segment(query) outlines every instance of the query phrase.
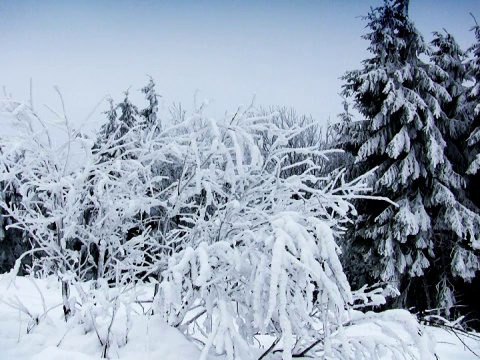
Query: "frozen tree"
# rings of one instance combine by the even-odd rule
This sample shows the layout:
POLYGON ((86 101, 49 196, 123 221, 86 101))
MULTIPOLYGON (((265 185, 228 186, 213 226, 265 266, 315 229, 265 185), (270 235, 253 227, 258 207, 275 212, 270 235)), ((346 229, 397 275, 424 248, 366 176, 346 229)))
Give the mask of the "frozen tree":
POLYGON ((110 148, 109 157, 114 157, 122 155, 135 147, 135 143, 130 144, 129 149, 125 146, 126 144, 118 140, 122 139, 129 132, 137 126, 139 122, 138 117, 139 112, 137 107, 130 102, 128 89, 127 90, 123 101, 115 105, 113 99, 109 99, 110 108, 106 113, 108 122, 103 126, 97 136, 96 147, 105 149, 105 145, 110 148), (115 146, 111 146, 113 142, 115 142, 115 146))
MULTIPOLYGON (((362 69, 345 73, 343 95, 354 100, 355 108, 367 119, 361 122, 343 122, 343 147, 355 154, 355 162, 348 171, 354 176, 373 170, 371 181, 375 194, 391 198, 397 205, 366 201, 358 202, 359 216, 346 247, 345 263, 351 277, 356 285, 380 281, 392 282, 401 291, 396 303, 402 306, 416 306, 417 310, 439 306, 448 308, 455 303, 452 281, 455 277, 468 281, 473 279, 480 263, 474 250, 478 248, 480 215, 458 196, 465 184, 464 176, 458 173, 448 154, 449 135, 462 131, 462 104, 454 105, 452 111, 446 108, 456 101, 452 97, 458 89, 444 87, 460 85, 453 82, 447 84, 449 66, 444 70, 437 64, 426 64, 419 58, 432 52, 408 16, 408 0, 385 0, 384 6, 372 10, 366 17, 371 32, 363 37, 370 42, 369 50, 374 56, 364 61, 362 69)), ((446 60, 436 53, 436 59, 440 62, 446 60)), ((451 55, 462 59, 462 52, 451 55)), ((438 44, 444 46, 439 38, 438 44)))
POLYGON ((155 88, 155 84, 154 79, 150 77, 149 83, 144 87, 140 90, 145 94, 145 97, 148 102, 148 106, 140 112, 145 122, 145 127, 150 128, 157 128, 159 132, 161 129, 161 123, 158 117, 158 99, 160 96, 156 93, 155 88))

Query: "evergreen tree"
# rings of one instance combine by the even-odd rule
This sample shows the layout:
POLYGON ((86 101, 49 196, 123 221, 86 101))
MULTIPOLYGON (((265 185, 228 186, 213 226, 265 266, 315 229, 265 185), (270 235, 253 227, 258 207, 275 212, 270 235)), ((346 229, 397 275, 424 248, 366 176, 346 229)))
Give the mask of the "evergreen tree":
POLYGON ((101 141, 105 141, 115 133, 120 126, 119 121, 118 123, 117 107, 114 103, 113 98, 108 98, 109 106, 109 110, 105 111, 108 122, 102 126, 99 134, 97 144, 101 141))
POLYGON ((119 130, 121 134, 118 136, 122 136, 125 134, 136 125, 137 125, 138 121, 136 117, 138 116, 139 112, 137 107, 130 102, 128 89, 125 93, 125 97, 123 101, 116 106, 122 111, 118 119, 120 126, 119 130))
MULTIPOLYGON (((90 254, 86 257, 92 266, 91 277, 97 279, 113 268, 109 265, 113 260, 114 248, 125 243, 137 229, 133 226, 125 228, 120 226, 110 228, 110 234, 106 235, 97 225, 102 222, 105 217, 106 209, 111 208, 111 204, 105 204, 97 199, 103 196, 105 183, 116 182, 124 175, 123 169, 125 162, 138 158, 138 148, 141 141, 139 134, 141 127, 138 108, 129 100, 129 93, 127 89, 123 101, 117 104, 110 97, 109 102, 110 108, 105 112, 108 122, 102 126, 95 142, 93 151, 95 163, 93 167, 105 169, 105 173, 94 171, 88 177, 88 190, 82 200, 83 214, 81 221, 83 226, 89 228, 89 232, 95 235, 95 241, 83 241, 82 252, 90 254), (105 235, 113 241, 104 240, 105 235), (117 241, 115 246, 110 245, 117 241)), ((135 214, 131 214, 131 219, 125 219, 124 224, 135 218, 135 214)), ((109 228, 104 223, 103 227, 109 228)))
MULTIPOLYGON (((450 161, 455 172, 463 177, 463 181, 456 187, 452 187, 451 190, 457 201, 476 214, 480 213, 478 206, 479 204, 475 199, 476 186, 477 182, 471 176, 467 176, 470 150, 467 145, 471 130, 474 113, 474 103, 468 99, 468 88, 465 84, 473 79, 469 67, 467 52, 462 51, 451 34, 445 31, 445 35, 434 31, 435 39, 431 42, 435 50, 431 55, 431 61, 446 72, 448 76, 442 79, 440 75, 437 80, 445 87, 451 97, 450 101, 441 101, 442 111, 441 115, 437 120, 438 126, 442 133, 446 143, 445 154, 450 161)), ((471 310, 478 307, 476 297, 470 290, 471 286, 460 280, 465 270, 462 259, 459 264, 455 261, 458 252, 462 253, 461 258, 466 259, 470 258, 475 259, 478 254, 473 246, 463 241, 459 248, 451 249, 455 266, 452 269, 452 274, 458 277, 448 279, 451 288, 455 289, 458 296, 457 303, 467 306, 471 310)))
POLYGON ((158 98, 161 96, 155 93, 155 84, 154 80, 150 76, 149 83, 140 90, 144 93, 146 99, 149 103, 147 107, 141 111, 141 115, 145 123, 145 127, 151 129, 155 127, 156 128, 156 132, 161 131, 161 124, 160 120, 157 115, 158 109, 158 98))
MULTIPOLYGON (((470 88, 469 96, 473 109, 473 114, 470 129, 470 135, 467 141, 468 145, 467 152, 469 163, 467 173, 471 175, 472 183, 478 184, 480 181, 480 25, 476 24, 471 30, 475 33, 476 43, 469 49, 473 55, 473 59, 469 62, 469 67, 475 84, 470 88)), ((480 205, 480 190, 477 184, 474 194, 474 200, 479 207, 480 205)))
POLYGON ((384 202, 363 201, 358 203, 359 216, 344 256, 346 267, 357 286, 369 282, 382 281, 393 282, 402 294, 394 301, 401 306, 415 306, 419 309, 441 306, 448 308, 455 303, 453 292, 453 280, 456 276, 468 282, 473 278, 480 265, 478 257, 471 251, 477 244, 480 216, 462 203, 456 193, 465 185, 463 176, 458 173, 447 155, 450 138, 445 134, 458 127, 449 122, 462 107, 458 106, 448 115, 441 106, 456 101, 444 86, 449 74, 437 65, 423 62, 421 56, 430 54, 431 50, 408 16, 408 0, 385 0, 384 6, 372 10, 366 17, 371 32, 363 37, 370 42, 369 50, 374 57, 363 61, 363 69, 348 72, 342 77, 346 81, 342 95, 354 99, 355 107, 367 119, 361 122, 343 122, 341 133, 346 134, 340 141, 344 148, 355 154, 355 162, 349 170, 351 177, 372 171, 371 183, 374 194, 391 198, 398 206, 384 202))
POLYGON ((104 125, 102 127, 97 137, 96 146, 97 149, 105 147, 111 149, 111 157, 125 156, 125 152, 129 154, 126 156, 130 158, 134 155, 129 152, 133 147, 134 149, 135 137, 130 138, 124 136, 139 124, 138 116, 139 112, 137 107, 130 102, 128 89, 127 90, 123 101, 116 105, 114 105, 113 99, 109 99, 110 106, 109 110, 104 113, 107 115, 108 122, 104 125), (131 146, 125 143, 131 140, 132 142, 131 146), (120 115, 116 112, 120 109, 120 115), (117 153, 121 148, 121 154, 117 153))
POLYGON ((450 99, 441 101, 442 112, 437 121, 437 125, 442 133, 446 144, 446 153, 457 173, 464 174, 466 170, 467 162, 463 150, 465 141, 468 134, 470 121, 472 113, 472 108, 467 100, 468 87, 464 84, 471 79, 466 61, 468 56, 466 52, 462 51, 452 35, 445 31, 445 35, 438 32, 434 32, 434 39, 431 44, 435 48, 430 57, 433 63, 443 70, 447 76, 443 73, 438 74, 435 79, 438 82, 445 88, 450 96, 450 99))
MULTIPOLYGON (((9 271, 14 267, 16 259, 22 254, 29 249, 30 244, 25 233, 14 227, 10 227, 15 220, 2 208, 0 208, 0 273, 4 273, 9 271)), ((8 206, 18 206, 20 196, 17 192, 13 184, 6 185, 5 182, 0 182, 0 203, 10 204, 8 206)), ((26 263, 27 265, 31 265, 30 258, 26 263)), ((21 274, 24 274, 24 268, 21 269, 21 274)))

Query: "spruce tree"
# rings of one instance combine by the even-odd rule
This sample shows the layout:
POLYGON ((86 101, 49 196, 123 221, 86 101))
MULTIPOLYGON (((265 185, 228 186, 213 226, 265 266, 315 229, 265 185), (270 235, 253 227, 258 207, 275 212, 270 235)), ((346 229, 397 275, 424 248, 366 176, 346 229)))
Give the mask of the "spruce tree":
MULTIPOLYGON (((9 271, 14 267, 16 259, 23 253, 28 250, 30 244, 26 241, 26 237, 24 233, 17 229, 9 227, 14 221, 5 210, 0 208, 0 273, 4 273, 9 271)), ((16 204, 18 201, 18 195, 12 185, 7 186, 4 182, 0 182, 0 203, 16 204)), ((25 273, 23 268, 22 268, 21 274, 25 273)), ((30 266, 32 261, 27 261, 30 266)))
POLYGON ((467 62, 468 57, 466 52, 462 51, 452 35, 445 31, 445 34, 434 32, 434 39, 431 43, 435 50, 431 53, 430 60, 443 71, 436 76, 435 80, 441 84, 447 91, 451 99, 441 101, 442 112, 437 121, 437 125, 442 133, 446 142, 446 153, 457 173, 464 174, 468 163, 463 150, 466 137, 468 137, 472 111, 472 107, 467 99, 468 87, 464 84, 471 79, 467 62))
MULTIPOLYGON (((431 42, 435 50, 431 53, 431 61, 445 71, 448 76, 444 77, 438 76, 438 80, 451 96, 451 101, 441 101, 442 111, 441 115, 437 120, 437 124, 443 135, 446 143, 445 154, 450 161, 455 172, 463 177, 462 181, 455 187, 450 188, 457 201, 475 214, 479 214, 478 201, 474 201, 477 183, 472 177, 468 176, 469 156, 468 138, 469 138, 474 117, 474 103, 468 99, 468 89, 466 85, 472 78, 468 58, 468 53, 461 50, 452 35, 445 31, 445 35, 434 31, 435 39, 431 42)), ((474 243, 470 244, 464 239, 459 242, 459 246, 453 248, 446 247, 453 254, 452 269, 453 278, 448 279, 451 288, 455 289, 458 304, 465 305, 470 309, 478 307, 476 297, 472 297, 471 287, 461 280, 471 280, 475 277, 467 274, 475 271, 476 265, 470 266, 468 258, 475 264, 479 260, 475 260, 479 254, 474 243), (468 266, 464 265, 466 259, 468 266)))
POLYGON ((105 141, 112 136, 116 132, 120 125, 118 121, 117 107, 114 103, 112 97, 108 98, 109 105, 109 109, 103 113, 106 115, 108 122, 102 126, 97 140, 97 145, 101 145, 100 143, 105 141))
POLYGON ((436 64, 425 63, 420 57, 431 54, 431 50, 408 16, 408 0, 385 0, 384 5, 372 10, 365 18, 371 31, 363 37, 370 42, 369 50, 373 56, 363 62, 363 69, 347 72, 343 77, 345 83, 342 95, 353 100, 355 107, 366 119, 361 122, 346 122, 341 126, 344 136, 340 140, 343 147, 355 155, 355 163, 348 169, 351 176, 371 172, 371 183, 374 195, 388 197, 399 206, 377 201, 363 201, 356 204, 359 211, 358 221, 351 231, 351 240, 346 246, 344 262, 352 280, 358 285, 380 281, 391 282, 400 290, 400 296, 395 299, 395 306, 416 306, 418 310, 439 306, 448 308, 454 304, 453 280, 456 276, 467 281, 473 278, 480 262, 471 249, 477 245, 480 216, 460 202, 456 195, 458 190, 464 186, 464 177, 457 172, 447 154, 449 140, 445 133, 450 124, 442 105, 449 104, 454 100, 442 83, 450 76, 436 64))
POLYGON ((104 113, 107 115, 108 122, 104 125, 102 127, 97 137, 96 144, 96 149, 105 148, 111 148, 111 158, 117 158, 121 156, 127 156, 128 159, 135 155, 128 151, 135 147, 135 139, 131 139, 127 139, 125 136, 129 131, 140 124, 138 118, 139 112, 137 107, 130 102, 128 89, 127 90, 123 101, 115 105, 112 99, 109 99, 110 109, 104 113), (133 144, 125 144, 130 140, 131 140, 133 144), (120 110, 120 115, 118 115, 118 110, 120 110))
POLYGON ((148 106, 140 112, 143 119, 146 128, 152 129, 155 128, 155 132, 161 131, 161 124, 160 120, 157 115, 158 109, 158 98, 161 96, 156 93, 155 88, 155 84, 154 80, 150 76, 149 83, 140 90, 144 93, 145 97, 148 102, 148 106))
MULTIPOLYGON (((104 210, 112 204, 105 204, 94 199, 100 198, 103 193, 106 179, 114 183, 123 176, 121 170, 124 162, 136 159, 138 154, 137 150, 141 139, 139 132, 141 128, 138 108, 129 100, 129 93, 127 89, 123 101, 117 104, 110 97, 109 102, 109 108, 105 113, 108 120, 101 128, 97 136, 93 150, 95 162, 94 167, 103 167, 110 169, 107 173, 97 172, 91 173, 88 180, 89 186, 88 193, 81 199, 84 210, 81 221, 83 226, 92 227, 89 231, 93 234, 97 230, 95 227, 101 217, 105 217, 104 210)), ((96 279, 103 276, 105 264, 110 262, 111 252, 105 246, 106 241, 97 236, 93 242, 87 244, 83 244, 82 251, 87 251, 91 255, 87 259, 91 262, 93 267, 90 276, 96 279)), ((137 229, 130 228, 126 230, 119 228, 112 230, 110 237, 121 239, 119 243, 125 243, 137 229)))
MULTIPOLYGON (((469 165, 467 172, 471 177, 472 183, 479 184, 480 180, 480 25, 476 24, 471 30, 474 32, 476 41, 474 45, 469 49, 474 57, 472 59, 469 63, 469 67, 474 83, 469 92, 469 97, 473 110, 473 114, 470 129, 470 135, 467 141, 468 146, 467 151, 467 156, 469 161, 469 165)), ((480 190, 478 184, 474 190, 473 198, 477 205, 480 206, 480 190)))

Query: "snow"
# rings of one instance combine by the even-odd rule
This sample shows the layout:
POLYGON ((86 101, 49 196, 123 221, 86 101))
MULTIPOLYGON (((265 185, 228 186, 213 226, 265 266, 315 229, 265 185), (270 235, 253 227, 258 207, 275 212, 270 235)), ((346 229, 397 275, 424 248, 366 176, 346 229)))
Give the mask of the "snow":
MULTIPOLYGON (((2 360, 65 360, 87 360, 100 359, 103 351, 95 331, 86 332, 83 326, 70 321, 65 323, 61 306, 61 284, 53 277, 32 280, 26 277, 17 277, 12 285, 10 276, 3 274, 0 278, 0 352, 2 360), (13 308, 14 304, 21 304, 31 315, 13 308), (39 318, 38 324, 33 323, 32 318, 39 318), (49 312, 44 316, 46 308, 49 312)), ((169 326, 157 315, 148 316, 142 314, 140 306, 134 310, 141 313, 132 315, 126 345, 124 339, 127 319, 123 314, 119 314, 114 323, 112 332, 116 337, 117 345, 112 347, 108 355, 112 358, 125 360, 150 359, 175 360, 186 359, 191 360, 200 359, 201 351, 177 330, 169 326)), ((439 360, 472 360, 478 358, 471 352, 480 353, 480 342, 461 334, 456 335, 441 328, 426 327, 427 334, 436 339, 436 353, 439 360)), ((373 324, 361 324, 348 329, 349 337, 356 337, 365 344, 370 340, 380 341, 383 331, 392 331, 400 337, 404 333, 398 325, 409 319, 404 311, 392 311, 384 319, 377 330, 373 324)), ((102 335, 106 330, 104 325, 110 322, 108 316, 97 314, 98 331, 102 335)), ((266 349, 272 341, 266 335, 258 338, 266 349)), ((223 359, 223 357, 208 356, 204 359, 223 359)), ((266 359, 279 359, 277 354, 266 359)), ((219 330, 226 330, 224 322, 219 330)), ((388 342, 388 336, 381 341, 388 342)), ((381 359, 389 359, 385 354, 381 359)), ((81 286, 88 287, 88 282, 81 286)), ((230 323, 227 328, 234 325, 230 323)))
MULTIPOLYGON (((36 280, 39 292, 29 278, 17 277, 14 284, 10 285, 9 277, 3 273, 0 277, 0 317, 2 326, 0 326, 0 359, 5 360, 28 360, 89 360, 101 358, 102 348, 94 331, 85 334, 83 327, 72 322, 65 323, 63 319, 63 311, 61 307, 60 283, 51 278, 36 280), (30 316, 7 305, 18 301, 35 317, 40 316, 39 325, 34 325, 30 316), (40 291, 44 297, 46 309, 51 309, 45 317, 40 291)), ((151 359, 173 360, 188 359, 198 359, 200 355, 200 350, 183 336, 180 332, 166 324, 159 316, 146 316, 139 314, 132 316, 132 326, 128 334, 128 340, 126 344, 110 352, 111 357, 124 360, 151 359)), ((122 335, 121 328, 126 319, 120 316, 114 321, 118 327, 116 336, 122 335)), ((100 315, 97 320, 100 325, 104 320, 100 315)), ((105 329, 100 326, 98 330, 101 334, 105 329)))
POLYGON ((430 330, 436 341, 436 352, 439 360, 454 360, 458 359, 467 360, 479 359, 475 354, 468 350, 467 346, 477 354, 480 354, 480 342, 461 335, 458 337, 451 333, 443 329, 437 328, 431 328, 430 330))

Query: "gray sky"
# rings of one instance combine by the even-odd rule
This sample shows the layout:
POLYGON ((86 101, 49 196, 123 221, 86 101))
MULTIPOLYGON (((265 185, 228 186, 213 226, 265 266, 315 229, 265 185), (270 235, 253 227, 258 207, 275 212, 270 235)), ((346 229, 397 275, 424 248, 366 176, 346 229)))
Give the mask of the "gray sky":
MULTIPOLYGON (((368 44, 359 37, 367 31, 365 22, 359 16, 366 15, 370 7, 382 5, 380 0, 248 1, 84 1, 0 0, 0 83, 17 99, 29 99, 29 79, 34 78, 34 103, 38 109, 44 102, 55 108, 61 108, 52 86, 57 84, 62 91, 70 120, 78 123, 83 120, 101 98, 107 94, 120 101, 123 91, 131 86, 131 93, 135 94, 148 80, 147 74, 153 76, 166 107, 176 100, 190 109, 196 89, 200 90, 199 100, 214 99, 209 109, 212 115, 235 110, 238 105, 251 103, 252 94, 256 92, 258 104, 292 106, 300 113, 311 114, 319 120, 334 119, 342 109, 339 94, 342 82, 338 78, 347 70, 359 68, 361 61, 369 56, 366 50, 368 44)), ((411 0, 410 16, 427 40, 431 40, 431 31, 446 28, 465 49, 473 43, 471 11, 480 20, 480 0, 411 0)), ((94 119, 104 121, 101 114, 94 119)))

